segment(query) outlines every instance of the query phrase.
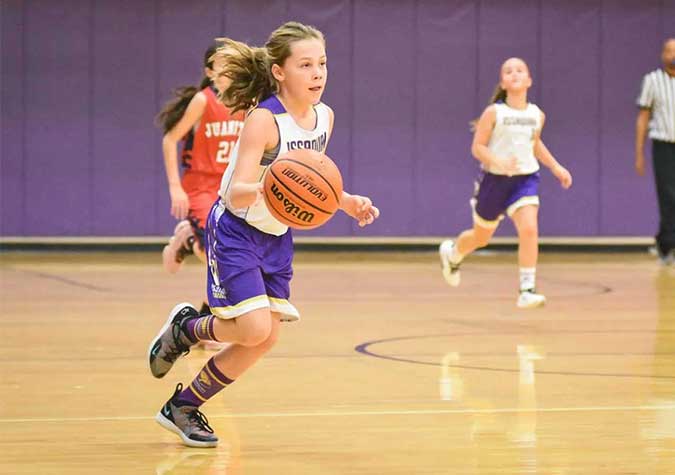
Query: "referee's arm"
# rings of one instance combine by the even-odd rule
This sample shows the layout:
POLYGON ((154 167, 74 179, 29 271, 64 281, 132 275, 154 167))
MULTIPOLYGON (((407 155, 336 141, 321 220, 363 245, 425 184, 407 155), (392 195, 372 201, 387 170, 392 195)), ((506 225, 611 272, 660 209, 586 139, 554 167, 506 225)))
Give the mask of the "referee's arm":
POLYGON ((644 146, 648 128, 648 126, 651 116, 651 108, 640 108, 638 114, 636 124, 636 132, 635 165, 635 169, 638 175, 643 176, 645 172, 644 146))
POLYGON ((654 88, 652 74, 648 74, 643 77, 639 95, 637 99, 637 104, 639 108, 636 124, 635 159, 635 169, 638 175, 643 176, 645 172, 644 146, 652 111, 652 107, 654 99, 654 88))

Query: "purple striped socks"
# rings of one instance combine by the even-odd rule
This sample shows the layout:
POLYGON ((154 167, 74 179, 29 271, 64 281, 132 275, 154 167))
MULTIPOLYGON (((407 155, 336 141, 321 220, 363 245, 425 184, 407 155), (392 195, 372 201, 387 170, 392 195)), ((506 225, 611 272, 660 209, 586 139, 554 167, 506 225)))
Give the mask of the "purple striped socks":
POLYGON ((223 374, 216 366, 213 358, 211 358, 202 369, 190 385, 179 394, 177 398, 178 405, 189 405, 198 407, 211 398, 224 388, 234 382, 234 381, 223 374))
POLYGON ((213 314, 190 319, 186 321, 184 331, 189 339, 194 343, 195 343, 201 340, 217 341, 213 328, 215 319, 216 318, 213 314))

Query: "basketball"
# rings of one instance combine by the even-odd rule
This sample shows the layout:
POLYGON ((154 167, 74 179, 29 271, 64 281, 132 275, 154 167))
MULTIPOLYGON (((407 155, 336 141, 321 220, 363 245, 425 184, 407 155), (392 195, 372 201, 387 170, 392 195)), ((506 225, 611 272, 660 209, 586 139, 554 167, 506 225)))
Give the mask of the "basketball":
POLYGON ((326 155, 310 149, 295 149, 284 154, 275 160, 266 172, 263 195, 266 204, 271 214, 282 223, 294 229, 313 229, 327 222, 339 208, 343 187, 341 174, 334 162, 326 155))

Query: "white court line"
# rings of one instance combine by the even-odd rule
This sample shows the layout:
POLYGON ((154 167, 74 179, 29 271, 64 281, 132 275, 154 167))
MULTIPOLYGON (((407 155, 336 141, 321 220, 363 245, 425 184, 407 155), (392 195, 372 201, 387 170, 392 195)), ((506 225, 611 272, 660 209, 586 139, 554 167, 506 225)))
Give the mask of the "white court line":
MULTIPOLYGON (((209 419, 229 418, 234 419, 254 418, 311 417, 377 416, 422 415, 457 414, 489 414, 512 413, 554 413, 577 412, 645 411, 666 410, 675 410, 675 404, 669 405, 614 406, 555 407, 551 408, 526 409, 518 408, 474 409, 469 408, 465 409, 409 410, 373 411, 349 411, 331 412, 327 411, 315 412, 270 412, 208 415, 209 419)), ((15 423, 73 422, 129 421, 153 420, 155 416, 115 416, 111 417, 86 417, 64 418, 0 418, 0 424, 15 423)))

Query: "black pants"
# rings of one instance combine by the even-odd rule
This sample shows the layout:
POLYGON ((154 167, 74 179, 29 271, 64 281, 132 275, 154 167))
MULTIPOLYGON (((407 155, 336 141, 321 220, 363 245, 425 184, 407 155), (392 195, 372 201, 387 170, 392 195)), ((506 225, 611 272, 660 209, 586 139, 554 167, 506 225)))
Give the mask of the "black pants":
POLYGON ((656 239, 658 249, 661 256, 665 256, 669 252, 675 249, 675 143, 671 142, 665 142, 654 140, 652 146, 653 158, 656 187, 659 205, 660 219, 659 229, 656 239))

